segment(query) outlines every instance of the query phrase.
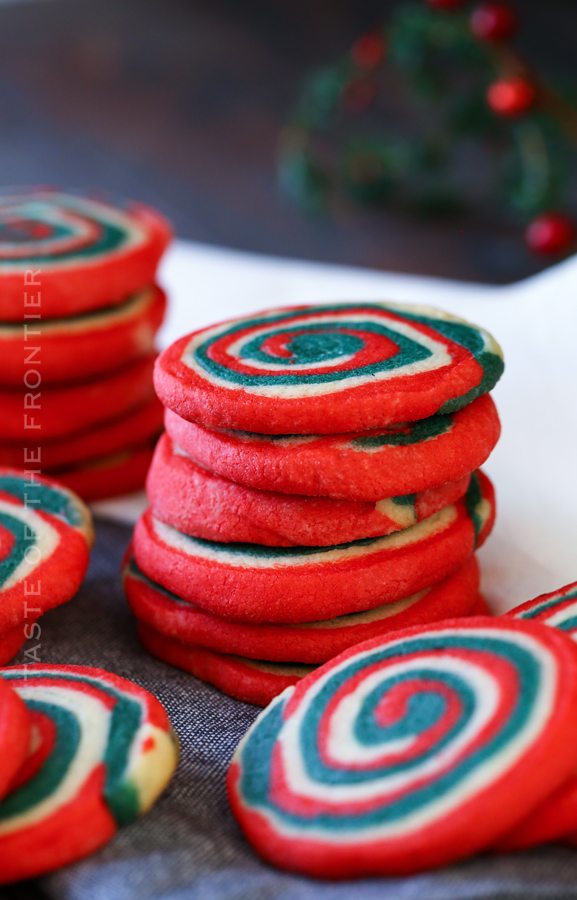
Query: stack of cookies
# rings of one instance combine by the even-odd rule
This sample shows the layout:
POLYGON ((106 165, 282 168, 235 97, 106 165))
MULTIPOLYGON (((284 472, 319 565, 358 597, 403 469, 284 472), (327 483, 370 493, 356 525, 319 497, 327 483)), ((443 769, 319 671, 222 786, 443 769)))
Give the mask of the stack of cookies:
POLYGON ((158 213, 142 205, 69 192, 41 188, 0 194, 0 464, 44 472, 58 479, 89 501, 135 490, 143 485, 155 441, 162 428, 162 408, 153 391, 154 338, 165 313, 166 297, 154 283, 157 266, 171 236, 170 226, 158 213))
POLYGON ((360 303, 275 310, 208 328, 178 340, 158 358, 154 384, 165 409, 166 432, 158 445, 146 484, 150 506, 137 524, 124 575, 127 597, 138 620, 141 640, 152 653, 191 672, 237 698, 263 705, 316 666, 360 641, 409 626, 486 611, 479 593, 479 570, 473 553, 491 531, 495 512, 494 492, 488 478, 478 470, 499 439, 500 422, 489 392, 504 370, 500 348, 487 332, 435 309, 376 303, 360 303))

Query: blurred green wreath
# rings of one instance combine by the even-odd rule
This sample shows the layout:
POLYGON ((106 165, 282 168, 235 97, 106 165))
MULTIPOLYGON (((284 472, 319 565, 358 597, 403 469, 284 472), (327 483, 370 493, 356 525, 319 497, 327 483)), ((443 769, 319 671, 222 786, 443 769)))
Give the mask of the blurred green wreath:
POLYGON ((400 206, 430 216, 475 209, 507 217, 525 228, 526 242, 535 253, 566 254, 576 242, 573 216, 577 203, 577 107, 569 89, 549 86, 530 70, 510 44, 518 28, 518 13, 506 3, 486 2, 466 10, 464 0, 426 0, 419 4, 402 4, 387 26, 359 37, 346 57, 313 73, 279 141, 279 177, 282 188, 306 213, 337 213, 339 204, 351 199, 367 207, 400 206))

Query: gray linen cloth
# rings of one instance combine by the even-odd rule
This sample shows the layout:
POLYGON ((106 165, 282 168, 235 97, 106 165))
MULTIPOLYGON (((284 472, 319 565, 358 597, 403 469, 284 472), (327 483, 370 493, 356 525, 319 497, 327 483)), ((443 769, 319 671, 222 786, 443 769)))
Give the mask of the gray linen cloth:
POLYGON ((577 898, 577 850, 560 847, 545 847, 529 853, 480 857, 449 868, 408 878, 366 880, 334 884, 297 877, 276 870, 263 863, 250 848, 236 824, 227 804, 225 779, 228 763, 237 743, 258 714, 257 708, 233 700, 188 674, 152 658, 138 644, 133 619, 122 593, 119 575, 120 561, 130 538, 130 528, 101 520, 97 527, 97 542, 86 581, 75 600, 42 618, 41 662, 99 666, 133 680, 154 693, 164 703, 182 744, 182 759, 172 782, 153 810, 120 832, 105 848, 87 859, 38 881, 41 894, 56 900, 306 900, 468 900, 518 898, 524 900, 577 898))

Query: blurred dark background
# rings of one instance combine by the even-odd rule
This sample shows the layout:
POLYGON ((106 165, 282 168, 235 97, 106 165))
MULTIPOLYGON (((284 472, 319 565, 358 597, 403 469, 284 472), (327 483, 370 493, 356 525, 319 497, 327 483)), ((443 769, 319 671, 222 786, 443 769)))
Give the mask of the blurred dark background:
MULTIPOLYGON (((172 219, 180 237, 258 252, 498 283, 517 280, 544 266, 525 249, 521 232, 512 226, 494 227, 471 216, 439 222, 420 221, 397 213, 348 212, 340 222, 306 218, 278 193, 274 154, 280 131, 310 70, 345 53, 356 37, 384 18, 395 0, 59 0, 0 3, 0 182, 4 184, 46 183, 107 189, 153 203, 172 219)), ((577 78, 577 3, 573 0, 516 0, 524 25, 516 46, 545 75, 577 78)))

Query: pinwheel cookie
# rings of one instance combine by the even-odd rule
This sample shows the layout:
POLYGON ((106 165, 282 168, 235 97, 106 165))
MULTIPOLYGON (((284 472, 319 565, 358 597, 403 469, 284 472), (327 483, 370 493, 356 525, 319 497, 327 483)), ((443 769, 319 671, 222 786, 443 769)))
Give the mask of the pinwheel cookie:
POLYGON ((0 294, 2 298, 2 321, 24 321, 24 316, 38 314, 44 319, 76 315, 118 303, 153 281, 158 263, 171 237, 170 225, 157 212, 144 205, 114 198, 40 187, 17 191, 4 191, 0 196, 0 294))
POLYGON ((471 475, 419 493, 382 499, 376 503, 288 494, 247 487, 217 475, 196 463, 165 434, 158 443, 147 480, 147 495, 156 517, 186 534, 215 541, 258 543, 271 546, 318 546, 339 544, 369 537, 382 536, 410 527, 460 499, 467 491, 471 475))
POLYGON ((155 355, 150 354, 142 359, 92 379, 63 386, 44 388, 39 382, 29 389, 0 392, 0 441, 5 442, 21 441, 26 445, 35 446, 37 442, 63 438, 85 429, 89 430, 132 411, 150 397, 151 377, 155 355))
POLYGON ((88 503, 107 498, 111 498, 137 491, 144 487, 146 476, 154 451, 154 441, 148 441, 107 456, 94 459, 73 467, 55 470, 54 476, 58 481, 72 490, 88 503))
POLYGON ((137 564, 146 575, 179 596, 214 614, 236 621, 255 622, 302 623, 370 609, 405 597, 441 581, 463 564, 490 533, 495 515, 494 493, 491 483, 481 472, 473 476, 465 497, 419 523, 394 534, 328 547, 272 547, 259 544, 225 544, 189 536, 159 521, 149 509, 137 523, 134 535, 134 554, 137 564))
POLYGON ((228 788, 233 811, 251 844, 269 863, 307 875, 330 878, 407 874, 448 864, 492 846, 565 781, 577 765, 577 743, 572 739, 577 712, 577 659, 572 642, 564 634, 534 622, 504 618, 477 617, 451 620, 398 632, 357 645, 316 670, 279 696, 258 718, 237 749, 229 771, 228 788))
POLYGON ((267 706, 274 698, 288 687, 295 684, 312 670, 311 666, 292 663, 280 663, 257 660, 217 652, 195 645, 186 644, 174 638, 170 638, 147 625, 139 622, 138 635, 143 645, 151 653, 164 661, 187 671, 204 681, 216 687, 226 694, 238 700, 260 706, 267 706))
POLYGON ((166 429, 173 441, 194 459, 215 472, 234 481, 254 488, 300 494, 375 502, 386 498, 413 493, 459 480, 481 465, 488 457, 500 437, 500 421, 494 404, 490 396, 483 396, 456 413, 432 416, 426 419, 355 434, 274 436, 212 429, 184 420, 169 410, 165 414, 166 429))
POLYGON ((213 427, 245 430, 265 434, 325 434, 362 431, 454 411, 491 390, 504 369, 500 349, 488 332, 433 308, 382 303, 345 303, 273 310, 203 329, 174 342, 159 358, 155 373, 155 386, 162 403, 181 417, 213 427))
POLYGON ((353 613, 328 620, 290 625, 262 623, 258 624, 233 622, 211 614, 190 602, 182 600, 145 576, 129 553, 123 568, 124 589, 130 606, 137 619, 150 630, 182 643, 251 659, 281 662, 316 664, 324 662, 361 641, 410 626, 471 614, 477 599, 479 572, 476 560, 473 556, 454 573, 438 584, 395 602, 385 604, 367 612, 353 613))
POLYGON ((81 584, 89 562, 89 552, 94 539, 90 512, 76 495, 57 483, 45 478, 33 477, 20 471, 2 468, 0 472, 0 635, 5 643, 4 650, 9 646, 17 648, 17 628, 24 623, 32 621, 45 611, 71 599, 81 584))
POLYGON ((12 787, 14 780, 25 761, 29 751, 31 736, 31 725, 29 713, 23 701, 0 674, 0 757, 2 761, 0 768, 0 801, 12 787))
POLYGON ((166 297, 159 288, 152 286, 144 289, 121 304, 92 313, 69 318, 29 320, 23 325, 0 322, 0 384, 21 386, 25 375, 29 381, 33 380, 32 370, 38 369, 45 385, 91 377, 126 364, 153 351, 155 335, 162 322, 166 305, 166 297))
POLYGON ((129 681, 99 669, 71 666, 36 665, 3 669, 1 674, 31 711, 36 740, 17 787, 0 803, 0 884, 37 876, 70 863, 92 852, 112 838, 118 829, 149 808, 170 780, 177 763, 178 747, 164 709, 151 694, 129 681))
MULTIPOLYGON (((523 849, 545 843, 566 838, 573 844, 577 844, 577 771, 550 797, 533 812, 499 843, 500 849, 507 850, 523 849)), ((575 641, 577 640, 577 583, 572 583, 554 592, 542 595, 511 610, 504 616, 529 621, 534 621, 561 630, 575 641)))
MULTIPOLYGON (((26 441, 26 461, 32 465, 37 465, 48 471, 53 471, 97 458, 115 454, 129 446, 142 443, 161 434, 163 409, 156 396, 152 395, 133 410, 119 417, 92 428, 86 429, 59 440, 45 441, 41 439, 41 432, 30 431, 30 435, 40 435, 40 439, 35 436, 29 436, 26 441)), ((0 466, 20 467, 23 460, 23 449, 22 442, 0 442, 0 466)))
POLYGON ((537 621, 564 631, 577 641, 577 581, 556 591, 541 595, 534 599, 512 609, 506 615, 510 617, 537 621))

